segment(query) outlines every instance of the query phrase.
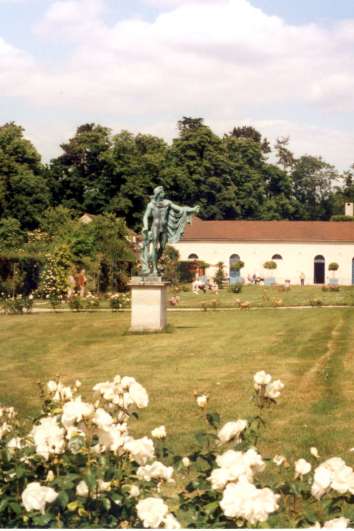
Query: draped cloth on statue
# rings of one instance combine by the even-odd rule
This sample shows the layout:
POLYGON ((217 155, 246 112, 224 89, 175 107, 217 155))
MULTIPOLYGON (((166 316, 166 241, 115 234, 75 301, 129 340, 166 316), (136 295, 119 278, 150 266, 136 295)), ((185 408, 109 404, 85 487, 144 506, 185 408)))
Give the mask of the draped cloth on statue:
POLYGON ((185 209, 181 212, 176 211, 172 209, 169 209, 168 217, 167 221, 168 239, 168 243, 172 244, 178 242, 182 237, 184 233, 185 227, 187 223, 191 223, 193 213, 187 211, 191 209, 185 209))

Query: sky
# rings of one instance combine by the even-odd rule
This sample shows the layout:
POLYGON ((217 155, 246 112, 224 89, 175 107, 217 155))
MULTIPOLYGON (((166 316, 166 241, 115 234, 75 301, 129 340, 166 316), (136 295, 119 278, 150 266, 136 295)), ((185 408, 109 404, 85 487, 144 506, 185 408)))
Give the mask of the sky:
POLYGON ((183 116, 203 117, 207 125, 221 135, 240 125, 253 125, 273 143, 277 137, 290 136, 290 148, 298 155, 307 153, 320 156, 341 170, 347 169, 354 161, 354 0, 0 0, 0 125, 11 120, 23 126, 27 137, 33 142, 46 161, 60 153, 60 144, 71 138, 80 124, 94 122, 110 127, 115 134, 123 129, 159 135, 169 141, 177 135, 176 123, 183 116))

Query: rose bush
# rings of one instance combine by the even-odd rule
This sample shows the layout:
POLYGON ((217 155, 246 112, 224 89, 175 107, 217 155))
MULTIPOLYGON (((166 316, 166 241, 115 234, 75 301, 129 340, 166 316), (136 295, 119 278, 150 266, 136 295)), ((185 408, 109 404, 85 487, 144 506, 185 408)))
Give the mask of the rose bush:
POLYGON ((284 387, 282 382, 260 370, 254 377, 254 402, 258 412, 253 417, 221 423, 220 414, 209 411, 212 398, 206 394, 195 392, 196 407, 207 422, 207 431, 195 433, 196 445, 188 455, 180 456, 167 449, 168 434, 164 425, 154 428, 151 433, 156 442, 147 436, 133 438, 129 421, 150 403, 145 388, 133 378, 116 376, 113 380, 95 384, 91 401, 81 396, 81 382, 77 380, 71 387, 53 379, 40 389, 43 403, 41 414, 26 430, 12 407, 0 407, 0 527, 131 528, 162 528, 177 529, 182 526, 192 528, 280 527, 295 528, 347 528, 354 519, 354 471, 340 456, 322 460, 316 448, 310 447, 306 455, 292 462, 284 455, 262 455, 260 449, 265 410, 275 407, 284 387))

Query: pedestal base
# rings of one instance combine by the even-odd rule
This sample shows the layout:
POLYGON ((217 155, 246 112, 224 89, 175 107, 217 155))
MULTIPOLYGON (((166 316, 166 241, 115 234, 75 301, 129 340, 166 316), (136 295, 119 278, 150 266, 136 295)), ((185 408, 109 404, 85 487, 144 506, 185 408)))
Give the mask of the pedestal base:
POLYGON ((167 326, 167 289, 168 283, 162 281, 161 277, 133 277, 129 285, 131 289, 131 321, 130 332, 156 332, 161 331, 167 326))

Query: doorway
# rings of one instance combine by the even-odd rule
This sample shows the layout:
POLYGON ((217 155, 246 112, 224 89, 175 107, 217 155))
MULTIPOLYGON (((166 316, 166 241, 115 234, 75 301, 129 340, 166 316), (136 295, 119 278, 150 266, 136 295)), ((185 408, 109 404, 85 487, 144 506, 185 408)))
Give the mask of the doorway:
POLYGON ((317 255, 314 260, 314 284, 324 284, 325 282, 325 258, 321 255, 317 255))

